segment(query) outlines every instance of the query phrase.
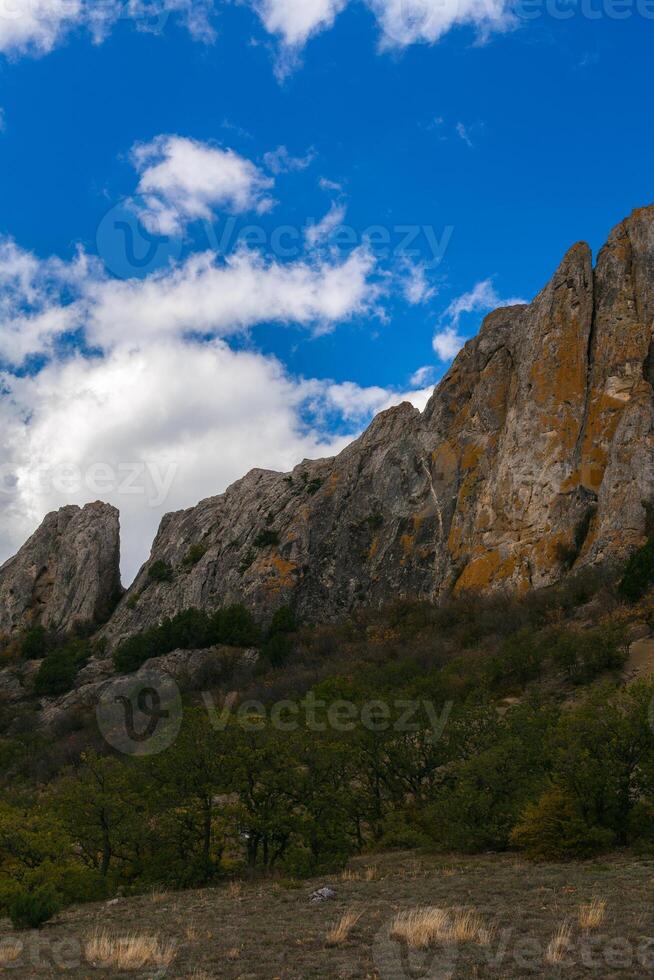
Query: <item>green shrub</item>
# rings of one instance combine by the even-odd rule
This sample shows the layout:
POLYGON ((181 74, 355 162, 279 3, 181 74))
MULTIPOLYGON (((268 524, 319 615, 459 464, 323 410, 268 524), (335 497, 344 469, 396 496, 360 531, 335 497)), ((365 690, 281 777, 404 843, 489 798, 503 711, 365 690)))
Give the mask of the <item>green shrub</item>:
POLYGON ((500 654, 490 659, 487 666, 487 675, 489 684, 493 688, 511 688, 516 686, 520 688, 539 678, 542 672, 545 653, 531 630, 523 630, 518 633, 506 639, 504 643, 500 654))
POLYGON ((192 567, 198 564, 207 551, 207 547, 201 544, 193 544, 188 550, 183 560, 183 564, 187 567, 192 567))
POLYGON ((295 632, 298 626, 294 610, 289 606, 283 606, 278 609, 273 616, 269 631, 269 635, 286 634, 295 632))
POLYGON ((72 689, 76 676, 80 669, 87 661, 90 655, 90 648, 87 641, 79 640, 72 640, 65 645, 52 650, 41 663, 34 685, 34 693, 38 696, 56 697, 66 693, 72 689))
POLYGON ((245 647, 257 646, 261 642, 260 632, 250 612, 242 605, 237 604, 218 611, 211 619, 211 631, 212 641, 209 645, 223 644, 228 646, 245 647))
POLYGON ((162 559, 158 559, 149 567, 148 574, 150 579, 157 582, 168 582, 172 580, 173 576, 172 567, 162 559))
POLYGON ((316 478, 307 483, 306 490, 307 494, 312 496, 316 494, 321 488, 323 484, 323 479, 316 478))
POLYGON ((42 626, 37 626, 27 632, 23 637, 20 648, 21 657, 26 660, 40 660, 44 658, 52 647, 52 639, 47 632, 42 626))
POLYGON ((279 533, 277 531, 270 529, 261 530, 254 541, 255 547, 263 549, 269 547, 277 546, 280 541, 279 533))
POLYGON ((293 651, 293 645, 289 637, 283 633, 278 633, 269 638, 265 643, 262 650, 263 655, 267 658, 273 667, 280 667, 284 665, 293 651))
POLYGON ((178 649, 205 649, 217 645, 244 647, 258 646, 260 639, 260 633, 250 613, 242 605, 234 605, 210 614, 194 609, 186 610, 158 626, 133 636, 119 646, 114 656, 115 666, 120 673, 130 673, 139 669, 147 660, 164 655, 178 649))
POLYGON ((15 929, 38 929, 60 911, 60 901, 54 890, 45 885, 33 891, 23 890, 14 896, 9 905, 9 917, 15 929))
POLYGON ((551 659, 554 666, 567 672, 571 681, 576 684, 587 684, 606 671, 618 669, 624 666, 628 652, 622 631, 614 627, 600 628, 583 631, 562 631, 553 635, 549 642, 551 659))
POLYGON ((630 602, 637 602, 654 583, 654 538, 650 538, 646 544, 634 554, 628 563, 619 586, 619 593, 630 602))
POLYGON ((289 636, 297 630, 298 626, 294 610, 289 606, 283 606, 278 609, 273 616, 266 640, 262 649, 262 653, 270 662, 273 667, 280 667, 284 665, 293 650, 293 644, 289 636))
POLYGON ((525 853, 530 859, 538 861, 584 859, 609 848, 615 840, 613 833, 605 828, 587 825, 576 801, 562 789, 555 786, 545 792, 537 802, 527 805, 511 834, 511 842, 525 853))

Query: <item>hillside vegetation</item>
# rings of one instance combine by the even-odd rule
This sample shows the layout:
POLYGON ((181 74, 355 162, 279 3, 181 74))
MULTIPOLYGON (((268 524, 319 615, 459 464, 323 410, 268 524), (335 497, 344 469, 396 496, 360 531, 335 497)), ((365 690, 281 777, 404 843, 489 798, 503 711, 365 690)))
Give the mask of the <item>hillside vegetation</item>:
MULTIPOLYGON (((3 791, 0 807, 0 907, 18 927, 39 926, 69 904, 149 892, 152 888, 185 889, 244 878, 301 878, 338 874, 354 857, 410 849, 417 854, 517 852, 534 861, 589 859, 624 847, 649 855, 654 839, 654 681, 624 682, 630 639, 648 632, 654 609, 641 554, 620 574, 589 572, 555 588, 517 598, 464 596, 439 605, 407 602, 359 613, 341 625, 314 627, 297 623, 291 610, 282 610, 265 631, 235 607, 210 617, 190 611, 117 649, 116 663, 133 670, 149 656, 174 648, 182 635, 189 646, 224 642, 258 645, 259 659, 235 656, 207 669, 201 691, 185 689, 182 728, 170 744, 144 758, 113 753, 99 733, 93 709, 78 709, 53 733, 35 728, 37 701, 3 710, 0 755, 3 791), (640 598, 624 587, 641 573, 640 598)), ((78 649, 70 639, 64 646, 44 644, 42 666, 58 650, 78 649)), ((24 641, 33 651, 34 635, 24 641)))

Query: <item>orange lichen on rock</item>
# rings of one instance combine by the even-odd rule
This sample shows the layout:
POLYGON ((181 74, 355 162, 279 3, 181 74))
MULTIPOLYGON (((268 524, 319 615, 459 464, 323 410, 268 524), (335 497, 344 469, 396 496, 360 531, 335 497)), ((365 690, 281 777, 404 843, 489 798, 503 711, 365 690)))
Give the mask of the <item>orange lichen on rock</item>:
POLYGON ((457 581, 455 588, 456 593, 467 591, 478 591, 489 586, 502 563, 502 559, 499 551, 491 551, 472 560, 465 569, 457 581))

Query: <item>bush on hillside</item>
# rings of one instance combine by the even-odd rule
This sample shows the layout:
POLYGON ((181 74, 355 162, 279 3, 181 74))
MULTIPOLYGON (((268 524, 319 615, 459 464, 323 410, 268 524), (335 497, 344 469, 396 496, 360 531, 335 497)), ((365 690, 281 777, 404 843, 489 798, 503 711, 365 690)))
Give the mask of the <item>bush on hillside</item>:
POLYGON ((190 546, 183 560, 183 564, 187 567, 192 567, 199 563, 202 558, 206 554, 207 550, 206 546, 199 544, 195 544, 190 546))
POLYGON ((25 660, 40 660, 44 658, 52 647, 53 643, 52 638, 42 626, 37 626, 28 631, 23 637, 20 646, 20 651, 21 657, 25 660))
POLYGON ((623 632, 615 627, 601 627, 590 630, 582 631, 562 631, 553 635, 550 644, 550 653, 554 666, 566 671, 571 681, 576 684, 587 684, 606 671, 619 669, 624 666, 628 655, 628 651, 623 632))
POLYGON ((527 805, 511 834, 511 842, 520 849, 533 861, 586 859, 610 847, 615 839, 611 831, 605 828, 587 825, 576 801, 560 787, 556 786, 545 791, 538 801, 527 805))
POLYGON ((619 586, 619 593, 630 602, 637 602, 654 583, 654 538, 650 538, 646 544, 634 554, 628 563, 619 586))
POLYGON ((56 697, 66 693, 71 690, 78 672, 87 661, 90 655, 90 648, 88 642, 81 640, 71 640, 66 644, 56 648, 49 653, 42 662, 35 680, 34 693, 38 696, 56 697))
POLYGON ((53 889, 47 886, 42 886, 33 891, 22 890, 17 893, 10 902, 8 910, 10 919, 14 928, 22 930, 33 929, 38 929, 57 914, 61 906, 60 900, 53 889))
POLYGON ((115 664, 118 671, 128 673, 138 670, 147 660, 164 655, 178 649, 205 649, 217 645, 240 647, 258 646, 260 639, 259 631, 250 613, 242 605, 232 605, 211 615, 195 609, 189 609, 153 628, 133 636, 119 646, 114 657, 115 664))
POLYGON ((148 574, 150 579, 157 582, 168 582, 172 580, 173 574, 171 566, 163 560, 159 559, 152 564, 148 570, 148 574))
POLYGON ((277 531, 270 529, 266 529, 259 532, 254 541, 255 547, 262 549, 279 545, 280 540, 279 534, 277 531))

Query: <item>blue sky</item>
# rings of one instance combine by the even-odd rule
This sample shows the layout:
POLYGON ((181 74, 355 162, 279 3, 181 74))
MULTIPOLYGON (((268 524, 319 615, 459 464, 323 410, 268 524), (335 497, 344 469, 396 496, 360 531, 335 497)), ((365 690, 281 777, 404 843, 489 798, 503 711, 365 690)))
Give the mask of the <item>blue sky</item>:
POLYGON ((337 451, 380 409, 407 394, 420 406, 463 339, 476 333, 485 311, 498 303, 534 297, 576 239, 600 248, 611 227, 633 208, 654 200, 651 70, 652 21, 645 6, 585 0, 585 6, 531 2, 520 11, 500 0, 302 0, 269 0, 201 6, 191 0, 159 0, 158 7, 68 4, 64 21, 54 0, 20 0, 23 20, 0 16, 0 387, 2 402, 0 558, 8 556, 50 508, 103 496, 120 506, 129 539, 124 546, 127 579, 143 557, 161 514, 221 490, 251 466, 289 467, 304 456, 337 451), (275 233, 294 248, 287 253, 274 247, 275 233), (125 471, 132 466, 132 489, 125 489, 125 471), (250 228, 249 249, 238 235, 250 228))

